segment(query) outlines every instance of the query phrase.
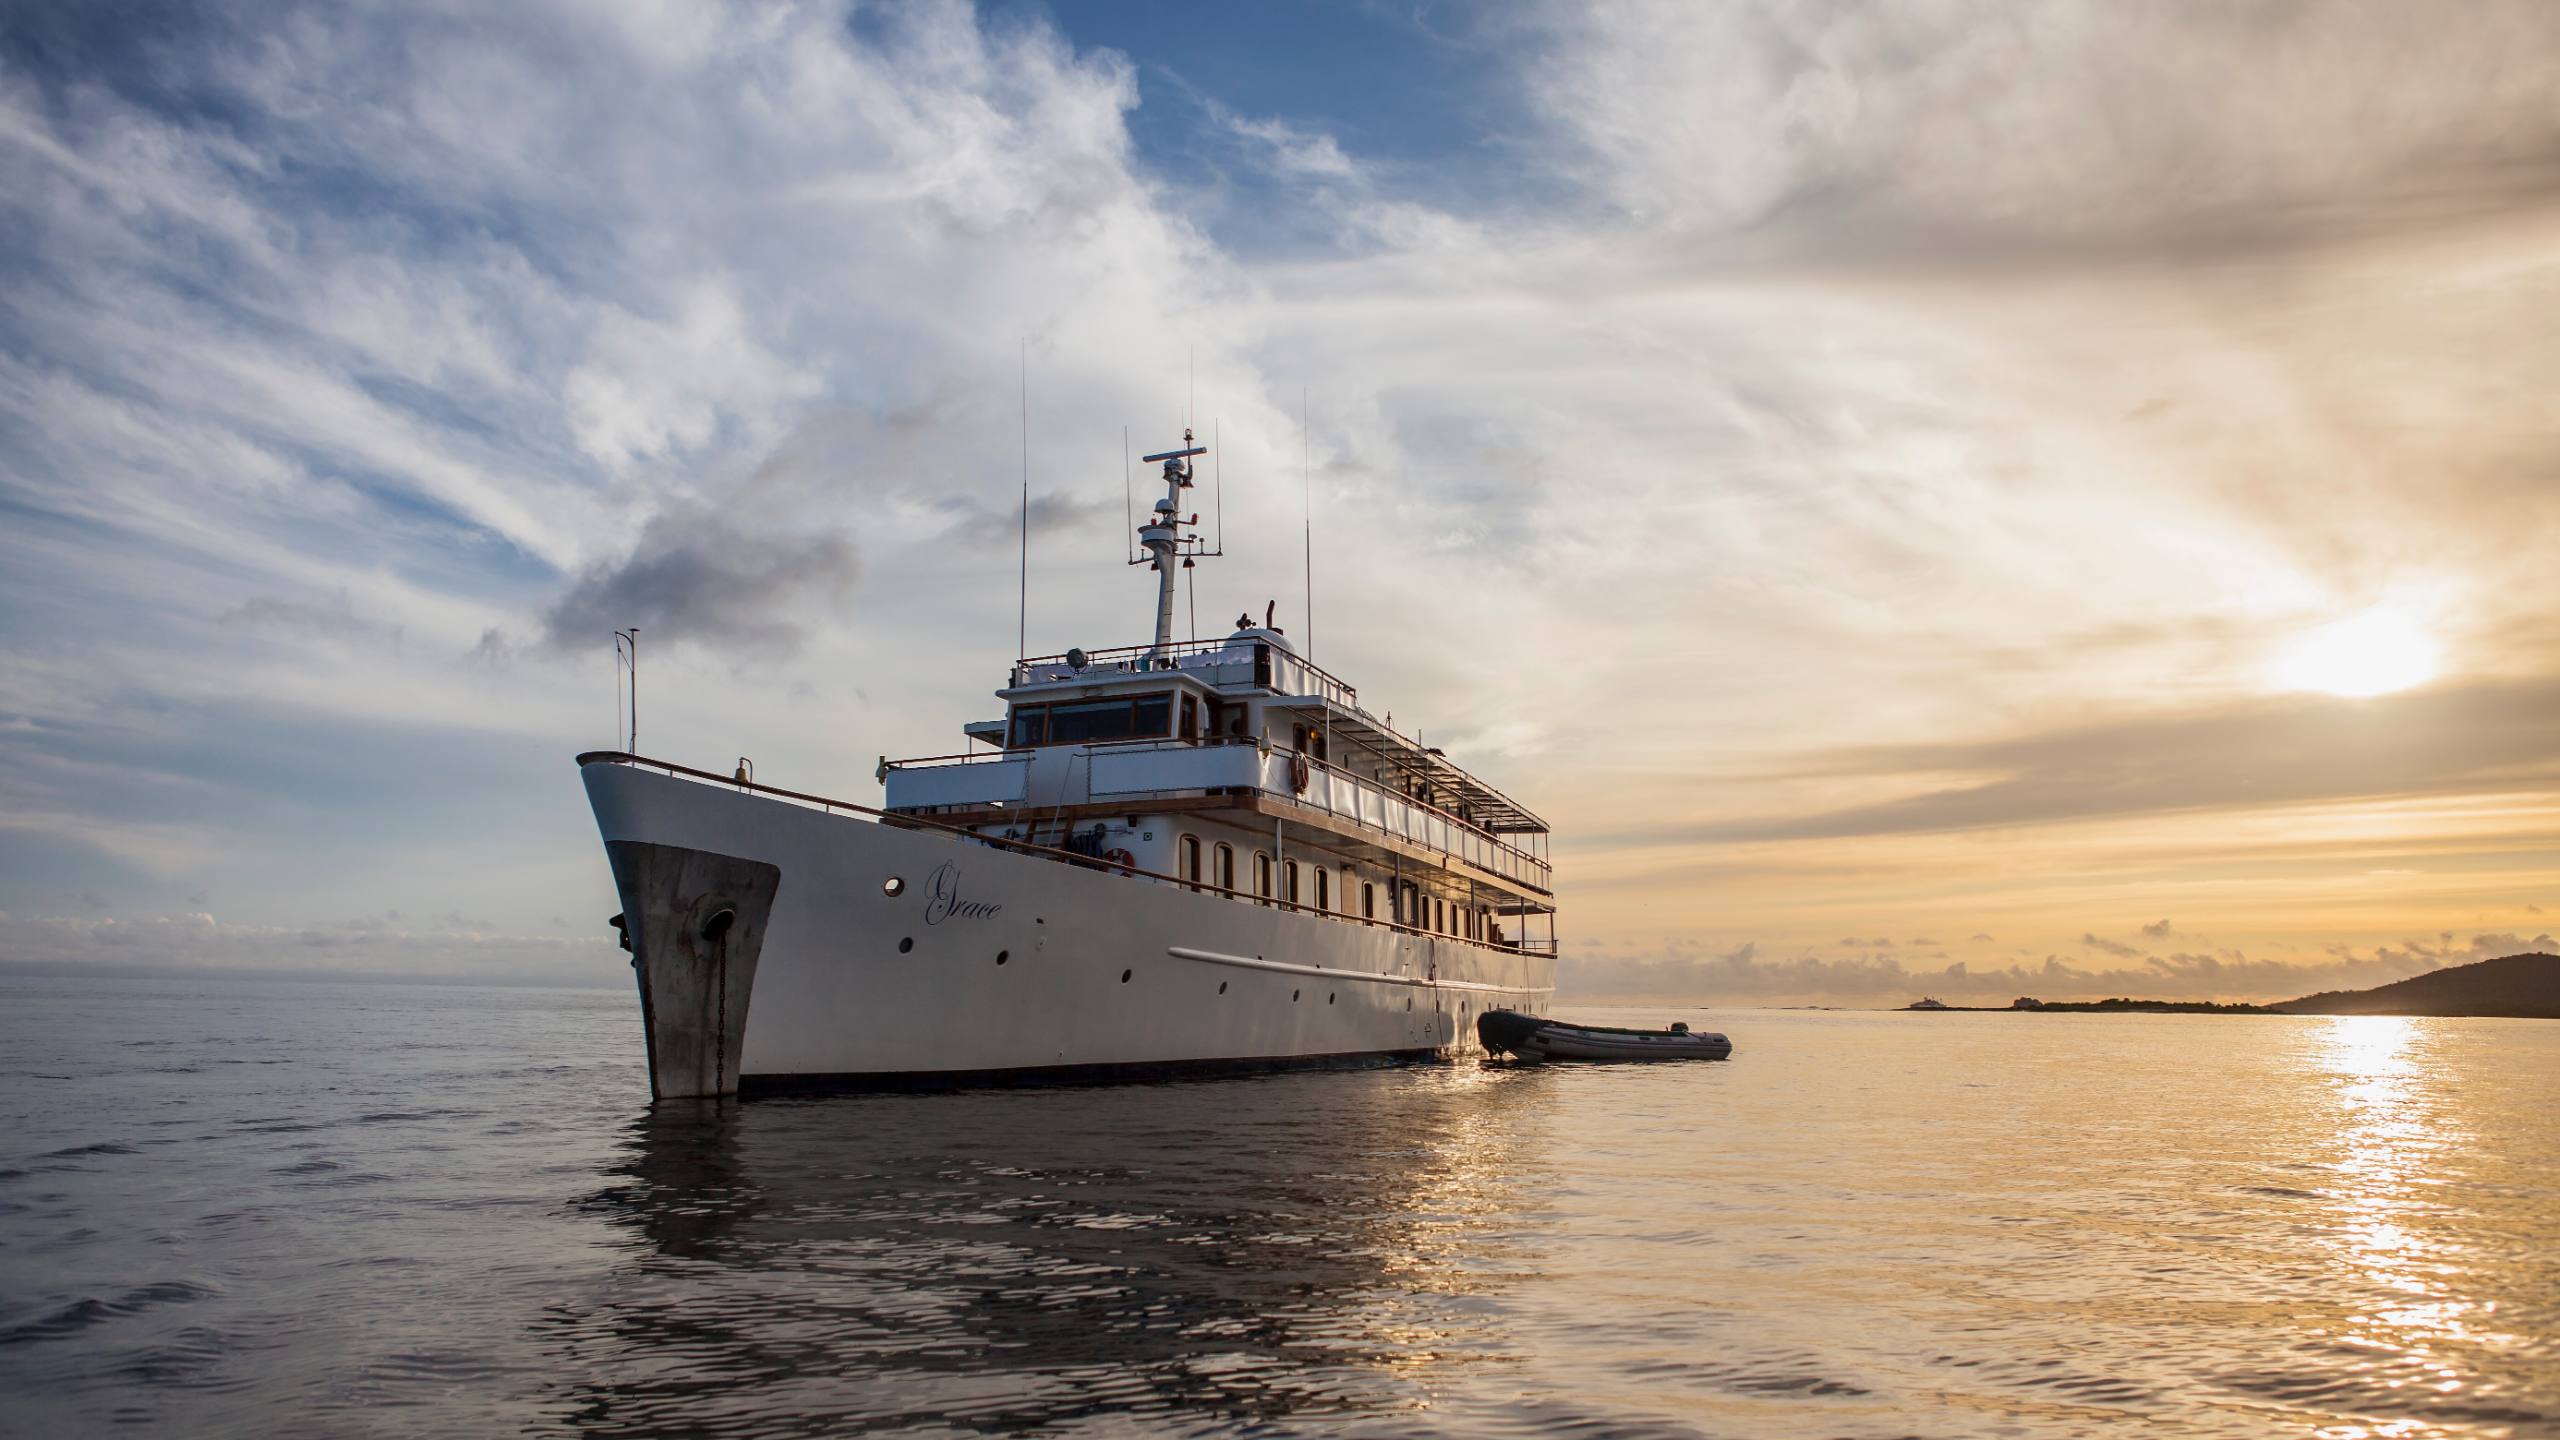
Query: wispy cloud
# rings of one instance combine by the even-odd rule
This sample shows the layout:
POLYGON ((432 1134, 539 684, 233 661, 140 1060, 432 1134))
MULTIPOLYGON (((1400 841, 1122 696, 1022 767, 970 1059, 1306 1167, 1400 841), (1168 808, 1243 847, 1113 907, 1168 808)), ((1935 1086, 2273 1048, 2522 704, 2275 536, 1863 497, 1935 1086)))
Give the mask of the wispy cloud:
POLYGON ((940 753, 984 707, 1014 632, 1018 505, 1033 493, 1032 644, 1117 643, 1145 618, 1113 503, 1123 449, 1195 422, 1218 441, 1230 558, 1196 576, 1209 617, 1299 594, 1301 494, 1313 493, 1318 658, 1558 820, 1569 925, 1596 963, 1711 933, 1752 937, 1769 986, 1929 976, 1873 957, 1954 955, 1973 977, 2107 945, 2248 947, 2250 966, 2399 964, 2408 930, 2522 934, 2552 896, 2560 626, 2540 559, 2560 540, 2560 417, 2517 379, 2551 369, 2560 113, 2549 104, 2555 11, 2528 3, 2435 12, 2316 2, 2180 13, 2113 7, 1553 6, 1470 19, 1460 40, 1488 138, 1426 174, 1366 152, 1320 85, 1287 114, 1173 89, 1146 57, 1078 46, 1076 20, 983 16, 957 1, 887 8, 190 6, 147 28, 69 8, 0 38, 0 223, 13 238, 0 303, 0 906, 136 922, 209 892, 255 933, 325 929, 348 893, 526 935, 605 887, 560 757, 602 741, 613 714, 606 630, 643 628, 656 733, 688 755, 825 778, 880 752, 940 753), (2265 679, 2295 635, 2384 602, 2419 618, 2447 660, 2432 689, 2357 702, 2273 695, 2265 679), (1190 126, 1215 182, 1149 172, 1132 120, 1190 126))
POLYGON ((2333 235, 2343 229, 2544 201, 2560 168, 2560 119, 2537 57, 2560 42, 2560 19, 2530 1, 2472 7, 2454 24, 2437 15, 2323 0, 2246 7, 2169 10, 2092 5, 2024 10, 1991 2, 1879 9, 1645 4, 1553 10, 1548 62, 1532 71, 1531 90, 1597 165, 1598 184, 1631 213, 1729 233, 1760 229, 1785 245, 1982 260, 2012 258, 2021 246, 2136 245, 2153 256, 2189 245, 2333 235))

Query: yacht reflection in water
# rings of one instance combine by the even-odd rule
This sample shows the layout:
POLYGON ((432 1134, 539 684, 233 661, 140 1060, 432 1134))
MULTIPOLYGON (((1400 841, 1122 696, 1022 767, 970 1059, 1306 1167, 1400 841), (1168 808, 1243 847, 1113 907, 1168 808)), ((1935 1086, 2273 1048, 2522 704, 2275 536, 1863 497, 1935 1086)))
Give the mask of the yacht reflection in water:
POLYGON ((584 1300, 555 1307, 539 1338, 556 1372, 592 1378, 559 1398, 567 1420, 597 1434, 656 1435, 783 1419, 814 1430, 927 1423, 984 1430, 1098 1426, 1138 1414, 1228 1421, 1420 1410, 1449 1368, 1503 1360, 1489 1296, 1522 1280, 1517 1237, 1544 1194, 1541 1074, 1460 1068, 1274 1076, 1250 1081, 915 1096, 873 1095, 656 1109, 633 1124, 619 1178, 584 1205, 629 1237, 632 1253, 584 1300))

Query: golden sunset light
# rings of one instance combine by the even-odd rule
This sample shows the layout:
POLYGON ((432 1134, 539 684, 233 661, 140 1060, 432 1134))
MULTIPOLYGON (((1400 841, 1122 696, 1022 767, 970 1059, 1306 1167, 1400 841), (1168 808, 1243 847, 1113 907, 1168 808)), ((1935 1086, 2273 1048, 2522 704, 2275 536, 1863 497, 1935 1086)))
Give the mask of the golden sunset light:
POLYGON ((2524 1440, 2560 1422, 2560 0, 25 0, 0 8, 0 1432, 33 1436, 807 1436, 2173 1440, 2524 1440))
POLYGON ((2388 694, 2420 685, 2435 677, 2440 659, 2436 645, 2409 616, 2391 607, 2379 607, 2323 627, 2299 639, 2286 650, 2276 670, 2281 687, 2354 698, 2388 694))
POLYGON ((2266 17, 2066 5, 2033 24, 1990 8, 1528 7, 1448 54, 1372 37, 1434 81, 1300 110, 1331 69, 1271 81, 1213 46, 1162 59, 1146 27, 927 4, 893 30, 953 68, 929 85, 813 7, 755 33, 582 20, 568 49, 598 111, 564 129, 521 55, 376 84, 352 19, 218 64, 272 165, 110 72, 0 91, 12 232, 27 239, 0 393, 12 463, 0 940, 32 964, 586 977, 612 943, 580 809, 549 803, 555 760, 630 734, 618 632, 637 631, 642 749, 862 805, 888 799, 886 762, 962 751, 1014 657, 1149 642, 1159 600, 1138 531, 1158 450, 1197 429, 1201 559, 1165 604, 1178 643, 1268 616, 1374 720, 1521 803, 1551 828, 1559 994, 1896 1004, 1923 992, 2277 999, 2540 946, 2560 918, 2560 598, 2544 559, 2560 541, 2559 271, 2549 8, 2494 2, 2460 23, 2421 9, 2307 3, 2266 17), (973 130, 971 95, 1036 97, 973 130), (1202 66, 1252 98, 1197 99, 1202 66))

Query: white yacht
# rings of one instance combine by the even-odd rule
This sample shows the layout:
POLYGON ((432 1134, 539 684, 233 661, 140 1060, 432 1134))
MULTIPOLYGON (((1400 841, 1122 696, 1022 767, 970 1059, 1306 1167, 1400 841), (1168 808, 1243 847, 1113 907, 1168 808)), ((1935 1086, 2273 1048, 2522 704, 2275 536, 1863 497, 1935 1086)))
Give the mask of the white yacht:
POLYGON ((1209 554, 1188 501, 1200 448, 1186 431, 1183 447, 1158 455, 1166 493, 1137 533, 1157 582, 1151 643, 1015 660, 999 696, 1004 716, 965 725, 969 753, 879 762, 879 805, 829 798, 615 750, 577 757, 624 909, 615 919, 637 974, 654 1096, 672 1099, 810 1086, 1062 1080, 1445 1056, 1478 1048, 1476 1018, 1489 1009, 1535 1011, 1552 993, 1556 924, 1545 822, 1520 804, 1372 714, 1352 687, 1310 662, 1266 614, 1215 640, 1174 641, 1175 574, 1209 554))

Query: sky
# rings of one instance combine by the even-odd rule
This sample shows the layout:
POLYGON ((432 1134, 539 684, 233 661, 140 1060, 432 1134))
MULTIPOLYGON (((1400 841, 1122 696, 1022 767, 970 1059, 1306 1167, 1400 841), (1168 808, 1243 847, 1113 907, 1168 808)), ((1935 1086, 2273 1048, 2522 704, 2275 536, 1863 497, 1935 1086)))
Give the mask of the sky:
POLYGON ((1556 828, 1563 993, 1723 1004, 2285 997, 2542 947, 2560 919, 2560 6, 2518 3, 1315 4, 1262 6, 536 0, 354 4, 12 6, 0 32, 0 965, 627 984, 602 920, 617 907, 571 758, 616 739, 615 627, 642 628, 641 750, 868 803, 877 757, 956 752, 1015 654, 1020 492, 1031 490, 1031 652, 1144 640, 1151 578, 1124 566, 1123 447, 1165 448, 1187 420, 1215 442, 1228 554, 1197 577, 1207 624, 1265 603, 1367 702, 1544 813, 1556 828))

